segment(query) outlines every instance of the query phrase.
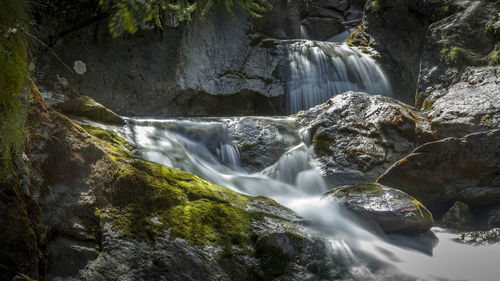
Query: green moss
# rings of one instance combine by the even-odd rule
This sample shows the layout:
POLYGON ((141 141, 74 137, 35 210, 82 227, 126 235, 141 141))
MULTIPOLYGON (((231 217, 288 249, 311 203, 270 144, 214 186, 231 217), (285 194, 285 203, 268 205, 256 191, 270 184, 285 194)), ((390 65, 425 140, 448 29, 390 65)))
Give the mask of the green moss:
POLYGON ((114 226, 121 230, 121 236, 132 237, 148 240, 161 234, 169 228, 171 237, 181 237, 196 245, 216 244, 225 245, 237 245, 244 249, 250 241, 249 233, 251 228, 252 212, 244 210, 249 198, 203 180, 193 175, 139 159, 132 159, 126 163, 122 163, 122 167, 116 174, 112 184, 106 194, 111 206, 108 211, 113 220, 114 226))
POLYGON ((500 53, 500 42, 495 46, 497 46, 495 50, 490 54, 489 59, 489 64, 492 65, 498 65, 500 61, 499 59, 500 53))
POLYGON ((441 52, 441 54, 445 62, 450 65, 463 65, 471 63, 471 59, 469 54, 462 48, 454 46, 455 47, 448 48, 444 48, 441 52))
POLYGON ((109 124, 124 125, 125 121, 118 115, 113 112, 107 108, 98 103, 89 97, 85 96, 81 96, 83 104, 80 110, 80 115, 96 122, 106 123, 109 124))
POLYGON ((106 184, 104 195, 109 204, 106 208, 99 209, 98 213, 103 217, 111 219, 114 227, 119 231, 122 237, 139 239, 149 241, 169 230, 171 238, 180 237, 195 245, 202 245, 215 244, 225 246, 224 255, 232 255, 234 245, 241 251, 245 252, 251 241, 252 222, 263 220, 265 215, 259 212, 246 210, 253 198, 239 194, 228 189, 211 183, 191 174, 170 168, 134 157, 126 151, 119 153, 115 152, 127 146, 123 139, 114 133, 98 128, 85 126, 85 129, 108 144, 105 148, 114 155, 113 162, 118 166, 110 183, 106 184))
POLYGON ((315 152, 318 156, 332 155, 334 153, 333 152, 330 146, 333 141, 327 133, 318 133, 313 135, 312 142, 313 147, 315 152))
POLYGON ((381 11, 383 7, 383 3, 379 0, 372 0, 371 4, 370 5, 371 9, 376 12, 380 12, 381 11))
POLYGON ((334 195, 338 197, 344 197, 350 195, 351 193, 355 193, 364 194, 368 196, 383 194, 384 192, 381 185, 376 183, 360 183, 358 184, 342 186, 335 188, 323 194, 326 196, 330 194, 334 195))
POLYGON ((131 151, 133 148, 133 146, 123 138, 115 132, 103 129, 99 127, 87 125, 82 125, 80 126, 91 135, 103 141, 109 145, 107 151, 109 153, 113 156, 118 157, 128 158, 132 157, 131 151))
POLYGON ((25 57, 26 59, 26 51, 24 43, 20 35, 16 32, 6 34, 0 38, 0 140, 0 178, 4 178, 12 173, 13 161, 22 151, 24 143, 24 127, 26 115, 26 109, 19 97, 22 88, 25 84, 26 72, 25 57))
POLYGON ((365 38, 362 25, 361 24, 356 27, 356 28, 349 36, 346 42, 349 46, 365 46, 367 47, 371 45, 369 41, 365 38))

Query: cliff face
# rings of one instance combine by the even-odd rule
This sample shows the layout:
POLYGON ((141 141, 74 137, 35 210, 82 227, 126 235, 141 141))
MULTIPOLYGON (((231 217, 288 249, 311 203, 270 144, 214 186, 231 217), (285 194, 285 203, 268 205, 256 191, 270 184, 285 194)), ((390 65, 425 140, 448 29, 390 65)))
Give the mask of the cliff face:
MULTIPOLYGON (((214 10, 208 17, 210 24, 204 24, 195 16, 192 22, 178 23, 173 18, 163 30, 151 29, 142 30, 135 34, 113 39, 108 35, 106 15, 96 14, 85 22, 72 10, 56 22, 51 18, 68 9, 62 4, 49 5, 48 19, 41 18, 40 31, 43 40, 47 41, 55 53, 72 69, 76 64, 82 66, 81 72, 69 70, 49 51, 44 52, 37 58, 36 67, 40 75, 56 74, 67 79, 78 91, 90 96, 120 114, 130 116, 194 116, 283 115, 285 111, 284 98, 288 68, 288 56, 284 42, 261 41, 266 38, 282 40, 306 38, 322 40, 340 34, 347 34, 350 28, 362 15, 362 1, 294 1, 288 4, 284 1, 275 1, 275 9, 261 19, 249 19, 237 10, 238 20, 227 21, 221 11, 214 10), (307 33, 304 28, 319 31, 321 35, 307 33)), ((93 12, 87 3, 81 6, 82 11, 93 12)))

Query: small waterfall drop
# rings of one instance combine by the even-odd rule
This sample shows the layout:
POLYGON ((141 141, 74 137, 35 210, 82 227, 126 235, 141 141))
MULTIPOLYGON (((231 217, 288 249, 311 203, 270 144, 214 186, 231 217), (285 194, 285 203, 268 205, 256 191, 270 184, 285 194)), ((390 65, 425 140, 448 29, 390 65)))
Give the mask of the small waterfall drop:
POLYGON ((371 94, 392 95, 390 84, 383 71, 370 56, 348 46, 344 43, 309 41, 305 40, 295 42, 289 45, 290 76, 287 83, 287 113, 292 114, 313 107, 326 101, 333 96, 348 91, 363 91, 371 94))
MULTIPOLYGON (((240 167, 240 152, 228 133, 228 124, 241 121, 241 118, 184 118, 164 120, 144 119, 127 119, 127 125, 123 128, 102 127, 109 130, 113 130, 125 136, 135 147, 134 153, 142 158, 195 174, 207 180, 246 194, 267 196, 290 208, 307 221, 309 228, 321 231, 328 244, 328 250, 334 260, 348 267, 352 281, 379 280, 420 280, 424 281, 453 280, 467 280, 490 281, 492 276, 500 274, 496 258, 500 249, 500 244, 489 246, 473 246, 457 243, 454 239, 455 235, 445 230, 433 229, 440 242, 435 246, 433 238, 426 236, 410 238, 402 236, 391 240, 371 232, 360 225, 340 206, 321 199, 321 194, 329 188, 314 163, 310 144, 286 145, 287 149, 275 163, 256 173, 249 173, 240 167), (404 275, 405 279, 397 278, 404 275)), ((275 118, 276 122, 287 124, 287 119, 275 118)), ((302 138, 299 128, 296 132, 296 138, 302 138)), ((94 126, 104 126, 100 124, 84 122, 94 126)))

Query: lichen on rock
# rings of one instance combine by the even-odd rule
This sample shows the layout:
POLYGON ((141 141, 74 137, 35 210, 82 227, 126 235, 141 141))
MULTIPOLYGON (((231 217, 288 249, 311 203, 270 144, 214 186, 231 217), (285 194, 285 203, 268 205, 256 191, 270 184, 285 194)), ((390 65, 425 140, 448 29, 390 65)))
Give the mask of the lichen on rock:
POLYGON ((434 225, 433 216, 422 203, 403 192, 377 183, 361 183, 357 184, 337 187, 323 194, 324 199, 331 200, 339 202, 363 221, 372 227, 374 222, 382 231, 389 233, 400 232, 398 233, 419 234, 427 231, 434 225))

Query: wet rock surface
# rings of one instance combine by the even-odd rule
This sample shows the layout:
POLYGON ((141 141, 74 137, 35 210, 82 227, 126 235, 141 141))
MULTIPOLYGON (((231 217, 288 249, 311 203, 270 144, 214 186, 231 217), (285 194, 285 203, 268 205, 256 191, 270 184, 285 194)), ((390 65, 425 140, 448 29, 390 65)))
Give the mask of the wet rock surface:
POLYGON ((425 116, 409 106, 391 98, 354 92, 348 92, 334 97, 324 104, 315 107, 307 111, 300 112, 294 116, 308 129, 314 150, 322 172, 332 180, 336 185, 373 181, 386 169, 393 163, 411 151, 420 144, 433 139, 430 133, 430 125, 425 116))
POLYGON ((500 243, 500 228, 497 228, 486 231, 467 232, 459 234, 457 240, 464 243, 471 244, 476 246, 485 245, 489 245, 493 244, 500 243))
POLYGON ((472 213, 475 206, 483 208, 487 208, 499 203, 500 149, 500 130, 492 130, 484 132, 471 134, 461 138, 448 138, 438 141, 427 143, 417 148, 413 152, 390 167, 376 182, 405 191, 410 195, 421 201, 435 214, 442 213, 452 206, 455 201, 461 201, 470 205, 472 213))
POLYGON ((356 215, 360 217, 368 224, 375 222, 375 229, 379 228, 386 233, 396 233, 418 234, 428 231, 433 225, 433 220, 432 215, 421 203, 402 191, 375 183, 362 183, 360 184, 344 186, 335 188, 323 194, 324 200, 330 200, 338 202, 356 215))
MULTIPOLYGON (((436 92, 443 92, 441 88, 448 89, 458 82, 468 81, 462 78, 464 72, 471 72, 468 66, 478 67, 491 64, 490 57, 496 48, 497 39, 495 38, 493 25, 498 19, 499 6, 491 1, 450 1, 446 17, 430 25, 425 37, 419 74, 416 101, 418 107, 427 107, 426 103, 431 104, 436 97, 436 92)), ((448 91, 452 94, 456 89, 448 91)))
POLYGON ((295 213, 264 197, 247 197, 209 183, 191 175, 136 158, 130 154, 118 135, 85 125, 83 129, 45 104, 39 93, 35 92, 31 105, 29 126, 32 137, 28 155, 32 165, 34 194, 40 206, 48 237, 48 272, 45 280, 114 280, 117 276, 129 280, 268 280, 278 278, 289 280, 312 280, 318 276, 329 279, 341 276, 349 276, 349 271, 329 256, 328 243, 318 236, 305 235, 301 226, 293 222, 301 220, 295 213), (212 236, 211 231, 222 231, 232 237, 228 245, 210 241, 217 241, 226 234, 212 236), (216 209, 204 211, 195 216, 199 219, 185 217, 188 210, 195 211, 204 206, 216 209), (327 272, 316 270, 308 265, 315 260, 318 268, 329 268, 327 272), (179 188, 187 191, 189 195, 178 195, 179 188), (183 234, 183 227, 192 227, 192 231, 183 234), (61 173, 54 167, 64 167, 66 173, 61 173), (186 209, 182 207, 189 202, 194 203, 186 209), (232 227, 244 227, 232 233, 232 227), (163 211, 179 213, 162 215, 163 211), (225 225, 227 219, 234 220, 225 225))
POLYGON ((261 170, 275 163, 281 156, 285 152, 292 147, 299 144, 302 140, 297 131, 300 127, 297 121, 292 118, 276 118, 254 117, 244 117, 235 120, 229 123, 227 128, 229 136, 232 138, 234 145, 239 149, 241 163, 244 168, 255 170, 261 170))
POLYGON ((496 128, 500 128, 500 67, 495 67, 470 68, 462 74, 461 80, 447 89, 436 90, 423 102, 434 133, 438 139, 452 136, 456 137, 463 136, 470 133, 496 128))

